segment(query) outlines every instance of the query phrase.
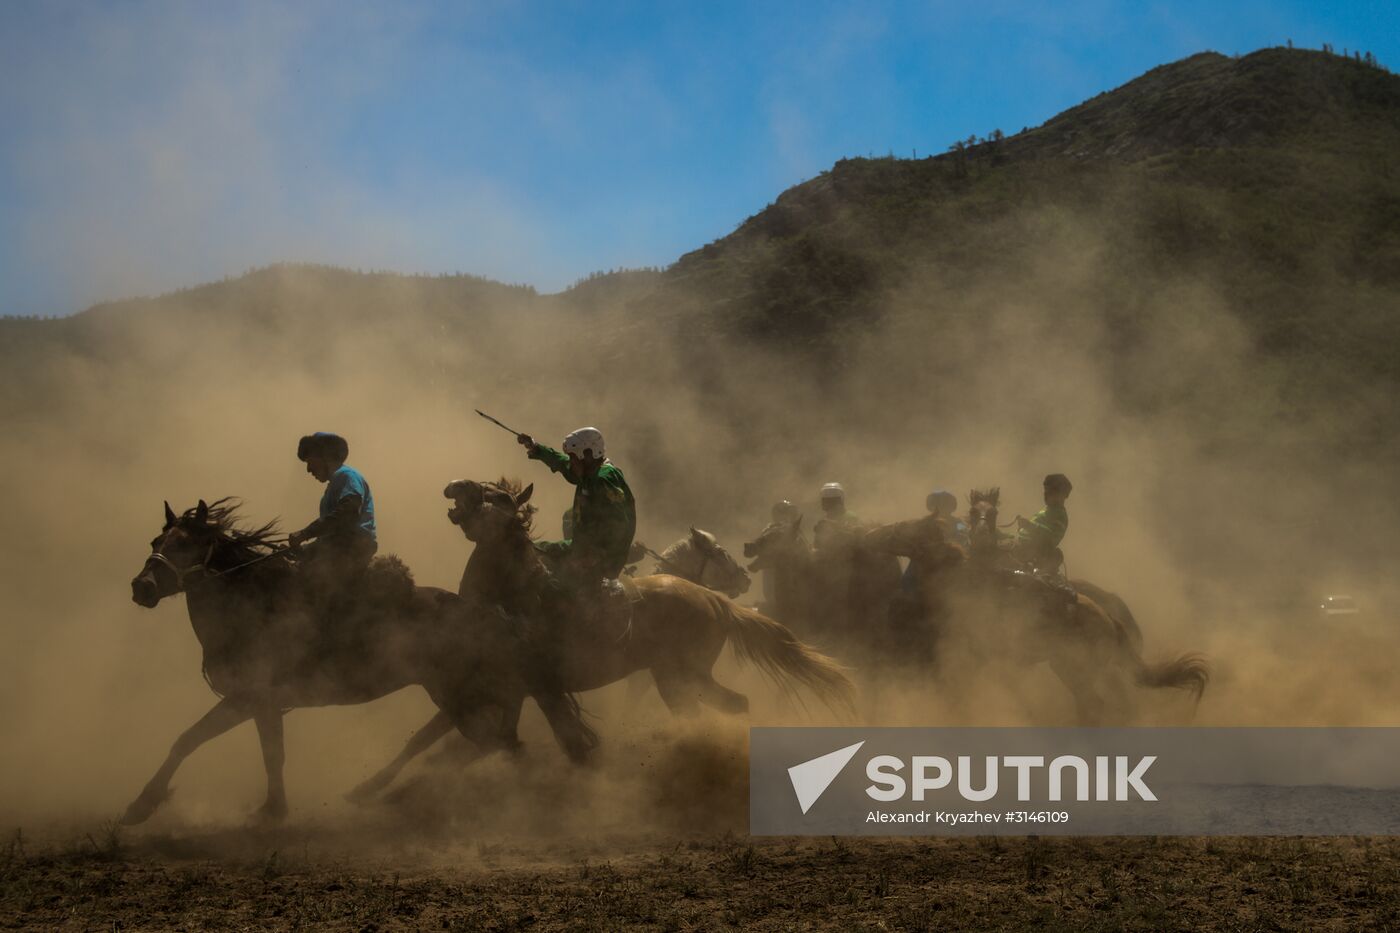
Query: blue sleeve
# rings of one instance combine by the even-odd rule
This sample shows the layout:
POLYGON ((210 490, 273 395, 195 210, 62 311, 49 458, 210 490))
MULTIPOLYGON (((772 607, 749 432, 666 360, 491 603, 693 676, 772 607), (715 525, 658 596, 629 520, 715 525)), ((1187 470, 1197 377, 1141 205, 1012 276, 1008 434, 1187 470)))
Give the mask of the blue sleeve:
POLYGON ((357 471, 347 468, 343 468, 332 475, 328 484, 329 499, 332 504, 337 503, 348 496, 355 495, 367 500, 367 485, 364 479, 357 471))

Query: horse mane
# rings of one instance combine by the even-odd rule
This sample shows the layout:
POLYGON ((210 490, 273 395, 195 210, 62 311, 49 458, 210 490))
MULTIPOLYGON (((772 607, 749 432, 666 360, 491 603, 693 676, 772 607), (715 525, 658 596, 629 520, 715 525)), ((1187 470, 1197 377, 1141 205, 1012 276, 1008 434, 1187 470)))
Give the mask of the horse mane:
POLYGON ((224 497, 207 505, 207 522, 202 526, 195 526, 197 507, 188 508, 177 520, 182 526, 200 531, 213 531, 232 551, 235 562, 243 562, 264 556, 280 547, 282 536, 276 519, 251 527, 241 524, 240 509, 243 501, 236 497, 224 497))
POLYGON ((974 506, 985 501, 994 508, 999 507, 1000 488, 995 486, 985 490, 975 489, 971 490, 969 497, 969 503, 974 506))
MULTIPOLYGON (((532 541, 534 537, 533 519, 538 509, 534 505, 528 503, 517 508, 516 516, 519 527, 532 541)), ((483 483, 483 485, 492 487, 509 495, 513 500, 523 492, 524 486, 519 480, 503 476, 494 483, 483 483)))

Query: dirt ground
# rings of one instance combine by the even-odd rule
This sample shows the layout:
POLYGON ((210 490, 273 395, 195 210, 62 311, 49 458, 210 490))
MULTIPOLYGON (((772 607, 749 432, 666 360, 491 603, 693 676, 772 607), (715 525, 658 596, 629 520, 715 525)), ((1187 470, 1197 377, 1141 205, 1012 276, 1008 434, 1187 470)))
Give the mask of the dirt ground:
POLYGON ((1400 930, 1400 841, 1392 839, 1221 838, 997 839, 930 840, 752 839, 731 833, 683 838, 640 835, 518 846, 410 838, 350 839, 328 829, 234 830, 136 835, 108 826, 60 841, 36 842, 16 832, 0 851, 0 924, 7 928, 57 930, 618 930, 802 929, 921 930, 1400 930))
MULTIPOLYGON (((1281 931, 1400 930, 1400 838, 1031 838, 913 839, 748 838, 746 724, 711 721, 683 729, 669 719, 612 732, 597 765, 581 771, 564 767, 543 735, 524 756, 436 770, 431 760, 378 807, 360 811, 337 800, 352 780, 328 751, 343 743, 349 726, 321 731, 335 714, 316 710, 297 719, 293 818, 280 830, 249 828, 243 818, 260 801, 261 781, 251 734, 213 748, 183 772, 180 792, 152 823, 128 830, 94 816, 17 819, 15 810, 0 822, 0 929, 71 930, 707 930, 716 929, 1281 931)), ((1281 709, 1308 697, 1317 716, 1351 719, 1360 696, 1377 721, 1394 721, 1397 709, 1386 651, 1368 651, 1368 663, 1313 652, 1316 669, 1355 671, 1346 681, 1280 676, 1279 671, 1313 671, 1290 662, 1291 652, 1245 673, 1223 670, 1228 695, 1281 709), (1359 688, 1374 667, 1380 686, 1359 688), (1270 696, 1268 683, 1297 692, 1270 696)), ((1254 718, 1254 705, 1226 704, 1234 716, 1254 718)), ((112 801, 132 795, 140 784, 127 780, 112 801)))

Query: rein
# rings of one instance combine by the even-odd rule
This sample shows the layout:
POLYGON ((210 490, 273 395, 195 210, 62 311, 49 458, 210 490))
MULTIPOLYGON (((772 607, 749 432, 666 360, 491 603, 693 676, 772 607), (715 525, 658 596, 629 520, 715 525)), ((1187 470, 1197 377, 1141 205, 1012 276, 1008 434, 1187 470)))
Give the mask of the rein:
POLYGON ((187 592, 192 588, 272 558, 283 555, 292 550, 291 546, 285 546, 253 559, 221 571, 208 571, 207 564, 220 541, 211 542, 202 560, 183 569, 179 567, 164 554, 158 551, 152 553, 147 559, 147 566, 153 562, 168 569, 174 574, 176 581, 175 593, 187 592), (198 579, 187 583, 186 578, 196 571, 201 571, 203 575, 198 579))

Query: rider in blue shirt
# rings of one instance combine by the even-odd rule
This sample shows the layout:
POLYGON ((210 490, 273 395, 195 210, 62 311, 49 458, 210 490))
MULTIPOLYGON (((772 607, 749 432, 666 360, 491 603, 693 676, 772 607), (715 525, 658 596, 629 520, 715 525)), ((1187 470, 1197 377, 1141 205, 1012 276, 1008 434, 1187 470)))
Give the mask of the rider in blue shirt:
POLYGON ((307 472, 327 486, 320 502, 318 518, 304 528, 289 535, 288 544, 298 550, 300 559, 332 578, 344 578, 356 573, 367 565, 377 549, 377 539, 373 498, 367 482, 357 470, 345 464, 349 444, 337 434, 318 432, 301 438, 297 452, 298 458, 306 463, 307 472), (303 547, 308 540, 314 543, 303 547))

